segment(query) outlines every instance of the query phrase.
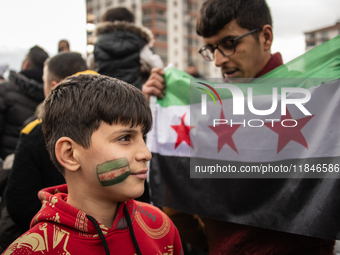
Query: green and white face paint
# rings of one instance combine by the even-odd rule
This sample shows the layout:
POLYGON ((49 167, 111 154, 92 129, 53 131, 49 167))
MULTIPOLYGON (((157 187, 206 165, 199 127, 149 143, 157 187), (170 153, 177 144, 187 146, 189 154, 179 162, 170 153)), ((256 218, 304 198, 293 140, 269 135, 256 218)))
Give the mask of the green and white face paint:
POLYGON ((98 179, 101 185, 101 186, 105 187, 106 186, 110 186, 123 182, 131 173, 129 165, 127 158, 121 158, 109 161, 108 161, 98 165, 96 167, 98 179))

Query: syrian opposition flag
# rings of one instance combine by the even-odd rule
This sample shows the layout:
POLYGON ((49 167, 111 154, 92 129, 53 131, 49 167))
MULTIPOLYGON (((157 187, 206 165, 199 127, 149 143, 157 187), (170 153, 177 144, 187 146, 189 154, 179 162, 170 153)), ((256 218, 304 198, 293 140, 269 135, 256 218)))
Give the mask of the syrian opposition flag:
POLYGON ((150 166, 150 181, 152 200, 155 205, 169 207, 177 210, 230 222, 304 235, 332 239, 340 239, 340 110, 340 35, 258 79, 246 84, 228 84, 194 79, 185 73, 173 68, 165 71, 165 79, 167 87, 165 97, 151 103, 154 121, 154 126, 147 138, 148 146, 153 155, 150 166), (229 88, 221 88, 227 84, 229 88))

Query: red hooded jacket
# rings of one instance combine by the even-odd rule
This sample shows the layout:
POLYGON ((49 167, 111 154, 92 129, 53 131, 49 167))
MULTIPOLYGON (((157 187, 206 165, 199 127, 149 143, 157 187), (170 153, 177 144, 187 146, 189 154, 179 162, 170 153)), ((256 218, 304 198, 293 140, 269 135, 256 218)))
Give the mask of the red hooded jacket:
POLYGON ((67 185, 61 185, 44 189, 38 193, 43 204, 42 208, 31 222, 31 229, 11 244, 3 254, 63 254, 67 255, 86 254, 116 254, 130 254, 128 255, 140 254, 137 250, 140 249, 141 254, 156 255, 174 254, 183 255, 182 246, 178 232, 169 218, 160 210, 152 205, 132 200, 127 201, 119 204, 112 228, 110 229, 98 222, 90 216, 67 203, 67 185), (131 220, 127 219, 126 215, 130 216, 131 220))

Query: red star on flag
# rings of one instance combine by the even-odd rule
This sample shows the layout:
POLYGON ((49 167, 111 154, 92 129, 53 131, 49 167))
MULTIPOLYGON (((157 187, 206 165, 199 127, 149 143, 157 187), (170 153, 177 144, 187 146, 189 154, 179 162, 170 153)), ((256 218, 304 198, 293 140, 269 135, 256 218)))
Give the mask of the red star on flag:
POLYGON ((281 116, 281 118, 280 122, 274 122, 274 124, 270 123, 265 123, 266 126, 275 132, 279 135, 277 153, 279 153, 290 141, 294 141, 302 145, 308 149, 308 145, 306 140, 304 136, 301 131, 301 130, 310 120, 314 115, 305 117, 300 119, 296 119, 297 125, 294 127, 285 127, 280 123, 284 120, 287 120, 292 119, 290 112, 286 108, 286 114, 285 116, 281 116))
POLYGON ((171 126, 176 132, 178 134, 177 139, 175 145, 175 149, 183 142, 187 143, 187 144, 193 148, 194 148, 191 141, 190 136, 190 130, 194 128, 194 126, 186 126, 184 122, 184 121, 186 114, 186 112, 181 118, 181 124, 179 125, 171 125, 171 126))
MULTIPOLYGON (((225 144, 228 144, 234 151, 238 153, 237 149, 232 138, 232 136, 241 125, 242 124, 238 124, 234 125, 234 124, 231 126, 227 124, 221 124, 214 127, 215 126, 209 126, 210 130, 211 129, 217 134, 218 138, 218 153, 222 149, 225 144)), ((223 109, 221 109, 220 119, 225 119, 223 109)))

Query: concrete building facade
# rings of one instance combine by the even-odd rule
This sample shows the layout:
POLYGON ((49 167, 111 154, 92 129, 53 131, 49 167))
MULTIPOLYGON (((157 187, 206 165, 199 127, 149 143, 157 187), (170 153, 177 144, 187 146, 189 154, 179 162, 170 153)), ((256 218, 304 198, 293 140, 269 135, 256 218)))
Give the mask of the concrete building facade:
POLYGON ((326 27, 311 31, 307 32, 305 32, 305 36, 306 50, 309 50, 316 46, 321 44, 335 37, 340 34, 340 20, 338 20, 335 25, 326 27))

